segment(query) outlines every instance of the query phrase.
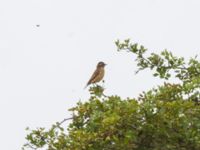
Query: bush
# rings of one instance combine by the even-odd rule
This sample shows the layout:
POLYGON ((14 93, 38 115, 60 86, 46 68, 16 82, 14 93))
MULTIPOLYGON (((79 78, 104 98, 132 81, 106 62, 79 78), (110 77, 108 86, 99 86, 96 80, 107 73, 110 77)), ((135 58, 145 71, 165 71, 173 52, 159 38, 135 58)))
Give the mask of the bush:
POLYGON ((172 53, 166 50, 161 52, 161 54, 152 53, 150 56, 146 56, 147 49, 137 44, 131 44, 129 40, 123 41, 125 42, 115 41, 119 51, 125 50, 136 55, 136 60, 138 68, 137 73, 145 69, 149 69, 153 72, 153 76, 166 80, 164 84, 157 87, 146 92, 141 93, 136 99, 132 98, 122 99, 118 96, 108 96, 104 95, 104 88, 99 86, 94 86, 90 88, 91 97, 86 103, 78 102, 76 107, 69 109, 73 112, 72 121, 66 131, 64 128, 62 123, 68 119, 54 125, 48 130, 44 128, 39 128, 35 130, 30 130, 26 138, 27 142, 23 147, 23 149, 37 149, 44 148, 48 150, 174 150, 200 150, 200 107, 199 103, 200 95, 200 63, 198 62, 196 57, 190 59, 188 63, 182 58, 175 57, 172 53), (168 78, 176 78, 181 82, 178 84, 168 82, 168 78))

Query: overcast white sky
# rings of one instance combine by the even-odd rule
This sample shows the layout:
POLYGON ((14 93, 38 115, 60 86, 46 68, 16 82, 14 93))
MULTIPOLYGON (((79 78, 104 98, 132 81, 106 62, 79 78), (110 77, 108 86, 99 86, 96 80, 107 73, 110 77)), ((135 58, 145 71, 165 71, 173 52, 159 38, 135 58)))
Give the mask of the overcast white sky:
POLYGON ((200 53, 200 0, 94 0, 0 0, 0 116, 1 120, 0 125, 0 144, 2 150, 18 150, 23 145, 26 133, 24 129, 28 126, 32 128, 39 127, 48 127, 53 123, 71 115, 67 109, 75 105, 78 100, 87 100, 88 96, 88 90, 82 90, 95 68, 98 61, 104 61, 108 64, 105 77, 106 94, 117 94, 123 97, 135 97, 143 90, 150 89, 160 82, 152 78, 148 71, 134 76, 135 67, 134 56, 126 53, 118 53, 114 44, 115 39, 122 39, 130 38, 134 41, 142 44, 153 52, 158 52, 166 48, 179 56, 189 57, 200 53), (37 27, 38 23, 41 27, 37 27))

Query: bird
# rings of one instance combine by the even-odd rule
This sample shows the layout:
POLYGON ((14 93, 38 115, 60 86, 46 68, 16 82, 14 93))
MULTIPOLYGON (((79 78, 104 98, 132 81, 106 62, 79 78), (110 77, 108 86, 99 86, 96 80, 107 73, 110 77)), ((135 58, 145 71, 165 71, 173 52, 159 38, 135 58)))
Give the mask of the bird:
POLYGON ((95 83, 96 83, 102 80, 104 76, 105 71, 104 68, 107 64, 103 63, 105 62, 100 61, 100 63, 99 61, 96 67, 96 69, 87 83, 85 87, 85 88, 89 85, 95 83))

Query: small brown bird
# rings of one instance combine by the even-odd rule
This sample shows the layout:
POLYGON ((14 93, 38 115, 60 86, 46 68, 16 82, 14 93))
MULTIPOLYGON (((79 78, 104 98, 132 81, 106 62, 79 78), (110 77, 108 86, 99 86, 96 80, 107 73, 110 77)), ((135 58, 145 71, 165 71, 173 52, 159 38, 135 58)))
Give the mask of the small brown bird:
POLYGON ((85 87, 85 88, 89 85, 93 83, 95 83, 101 81, 103 79, 105 71, 104 72, 104 67, 107 65, 103 62, 99 62, 97 65, 96 69, 90 79, 87 83, 85 87))

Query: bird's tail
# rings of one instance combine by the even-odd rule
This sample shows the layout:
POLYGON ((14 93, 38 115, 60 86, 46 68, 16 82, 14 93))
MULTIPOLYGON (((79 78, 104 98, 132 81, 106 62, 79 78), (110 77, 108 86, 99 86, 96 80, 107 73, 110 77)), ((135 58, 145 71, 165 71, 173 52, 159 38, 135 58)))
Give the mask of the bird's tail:
POLYGON ((85 90, 87 88, 88 84, 86 84, 84 88, 85 90))

